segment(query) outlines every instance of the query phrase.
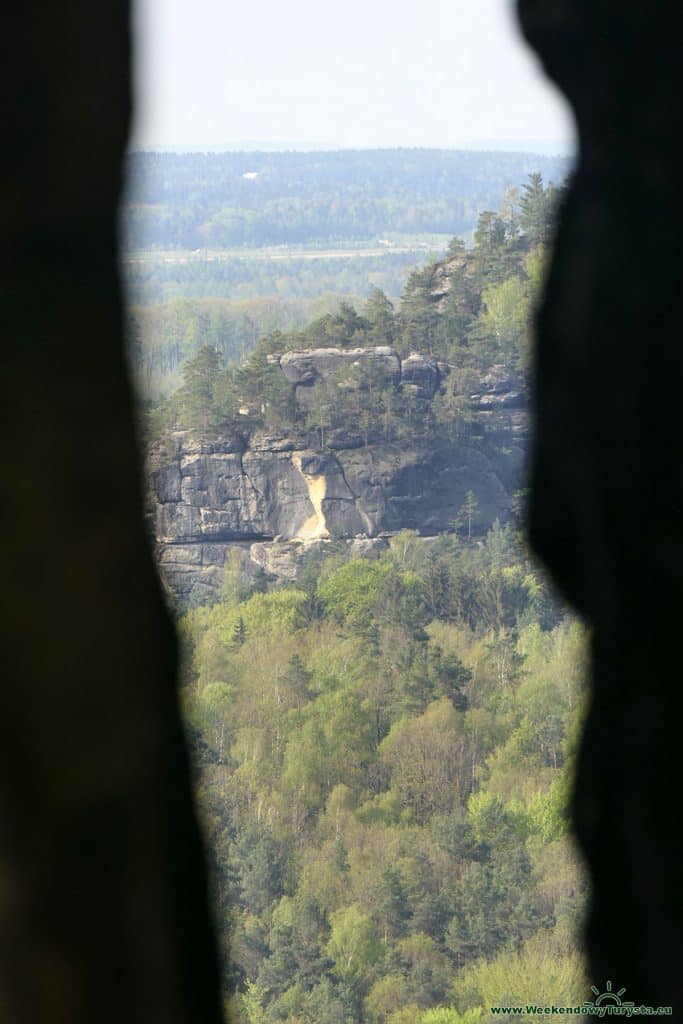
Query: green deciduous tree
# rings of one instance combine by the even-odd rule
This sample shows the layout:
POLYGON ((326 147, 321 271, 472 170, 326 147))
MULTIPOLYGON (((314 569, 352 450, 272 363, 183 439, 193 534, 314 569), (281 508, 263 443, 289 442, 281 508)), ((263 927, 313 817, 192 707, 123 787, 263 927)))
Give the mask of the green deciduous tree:
POLYGON ((526 363, 527 350, 526 335, 528 328, 530 311, 529 294, 526 285, 519 277, 512 276, 499 283, 484 289, 482 293, 483 308, 474 331, 478 350, 487 349, 486 356, 489 361, 498 362, 515 368, 526 363))
POLYGON ((374 965, 382 956, 382 944, 376 937, 371 920, 356 903, 330 914, 331 933, 327 948, 327 952, 334 962, 334 972, 343 981, 355 987, 368 978, 374 965))
POLYGON ((487 1010, 492 1006, 511 1005, 525 1005, 530 1002, 540 1005, 558 1005, 573 1006, 581 1004, 586 997, 586 986, 582 960, 577 952, 562 957, 544 948, 542 943, 532 942, 521 952, 504 954, 489 962, 474 966, 456 981, 454 988, 456 1003, 462 1007, 474 1004, 487 1010))
POLYGON ((380 748, 381 758, 390 774, 391 785, 411 809, 417 822, 423 822, 436 810, 446 811, 454 807, 463 793, 463 784, 466 779, 467 750, 462 717, 446 697, 429 705, 424 714, 417 718, 402 717, 392 728, 380 748))

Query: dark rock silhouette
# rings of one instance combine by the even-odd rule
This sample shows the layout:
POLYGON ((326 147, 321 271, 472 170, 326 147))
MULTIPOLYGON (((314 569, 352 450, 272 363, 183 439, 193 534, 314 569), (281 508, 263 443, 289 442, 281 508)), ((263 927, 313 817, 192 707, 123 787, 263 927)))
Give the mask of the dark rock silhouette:
POLYGON ((95 8, 80 0, 10 7, 4 16, 0 65, 5 109, 1 171, 3 449, 1 554, 3 573, 0 620, 3 677, 0 712, 0 1018, 4 1024, 152 1024, 210 1024, 221 1020, 215 953, 206 897, 204 868, 175 693, 176 641, 162 598, 142 520, 141 474, 122 339, 122 312, 117 270, 116 217, 129 115, 128 4, 106 0, 95 8))
POLYGON ((678 11, 671 2, 652 6, 596 0, 518 0, 523 30, 574 107, 580 138, 580 158, 560 220, 554 258, 538 323, 536 412, 538 432, 533 475, 531 539, 566 594, 591 624, 593 633, 592 703, 583 735, 573 808, 576 831, 593 879, 593 901, 586 929, 591 976, 597 986, 612 978, 634 1002, 683 1008, 682 976, 683 856, 680 822, 680 724, 677 699, 680 686, 680 622, 683 606, 683 481, 680 454, 680 403, 675 399, 683 358, 680 340, 680 241, 682 217, 678 148, 683 97, 678 11))

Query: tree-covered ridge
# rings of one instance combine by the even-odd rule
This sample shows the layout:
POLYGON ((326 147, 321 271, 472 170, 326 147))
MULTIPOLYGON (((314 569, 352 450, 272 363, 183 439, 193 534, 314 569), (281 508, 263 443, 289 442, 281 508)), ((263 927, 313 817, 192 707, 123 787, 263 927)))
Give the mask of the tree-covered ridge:
POLYGON ((521 183, 528 174, 536 169, 557 181, 566 175, 567 161, 527 154, 438 150, 401 149, 302 153, 262 153, 178 154, 134 153, 129 156, 127 201, 122 212, 122 236, 124 249, 170 248, 193 249, 197 247, 223 248, 366 239, 394 232, 412 235, 424 233, 461 234, 473 229, 479 210, 498 206, 507 183, 521 183))
POLYGON ((585 895, 567 832, 566 799, 582 705, 583 630, 555 607, 544 580, 523 555, 513 528, 494 527, 482 543, 467 543, 465 528, 428 542, 407 531, 394 537, 387 552, 375 560, 350 557, 332 544, 316 550, 296 584, 271 590, 243 574, 238 556, 229 563, 221 602, 189 612, 180 622, 189 654, 183 695, 214 866, 219 922, 231 952, 224 965, 237 992, 231 1001, 236 1020, 245 1024, 284 1021, 294 1024, 445 1024, 488 1019, 489 1005, 530 1001, 575 1002, 585 998, 574 934, 585 895))
MULTIPOLYGON (((214 428, 239 422, 244 416, 269 429, 295 429, 324 437, 325 427, 344 429, 364 423, 365 437, 393 439, 407 432, 461 431, 471 418, 471 398, 483 376, 495 366, 518 376, 522 384, 527 374, 529 326, 534 299, 542 273, 558 190, 544 185, 541 175, 534 172, 521 190, 509 189, 500 212, 486 211, 479 217, 471 249, 455 237, 445 258, 410 274, 398 309, 379 288, 374 290, 360 311, 348 302, 298 331, 275 331, 261 338, 245 361, 238 366, 225 364, 219 340, 196 334, 195 353, 183 366, 184 385, 154 412, 156 431, 166 426, 214 428), (416 350, 439 362, 443 380, 437 396, 427 404, 416 400, 414 391, 399 388, 393 379, 370 380, 344 371, 336 379, 316 383, 317 392, 301 408, 275 357, 284 352, 329 347, 346 348, 391 346, 403 357, 416 350)), ((184 348, 189 356, 192 342, 184 348)))

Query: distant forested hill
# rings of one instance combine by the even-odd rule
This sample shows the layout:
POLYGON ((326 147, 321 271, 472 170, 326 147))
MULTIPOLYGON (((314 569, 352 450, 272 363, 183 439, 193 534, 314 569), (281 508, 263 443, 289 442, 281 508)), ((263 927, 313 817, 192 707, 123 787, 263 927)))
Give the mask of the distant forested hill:
POLYGON ((132 153, 129 158, 129 193, 123 212, 123 249, 226 247, 305 244, 367 239, 390 233, 413 234, 464 234, 473 228, 481 210, 499 208, 506 187, 520 185, 531 171, 540 171, 546 180, 558 182, 567 174, 568 160, 531 154, 442 150, 396 149, 301 153, 132 153))

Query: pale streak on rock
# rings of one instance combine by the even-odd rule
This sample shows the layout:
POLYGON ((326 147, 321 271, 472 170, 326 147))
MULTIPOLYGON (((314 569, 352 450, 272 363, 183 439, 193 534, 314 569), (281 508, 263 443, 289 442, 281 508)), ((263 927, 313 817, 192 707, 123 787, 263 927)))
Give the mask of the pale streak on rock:
POLYGON ((327 488, 327 481, 324 474, 316 475, 306 473, 302 467, 302 456, 295 452, 292 456, 292 462, 301 473, 307 485, 309 499, 314 510, 314 514, 305 522, 296 535, 296 539, 305 540, 312 540, 330 537, 326 522, 322 504, 326 496, 327 488))

